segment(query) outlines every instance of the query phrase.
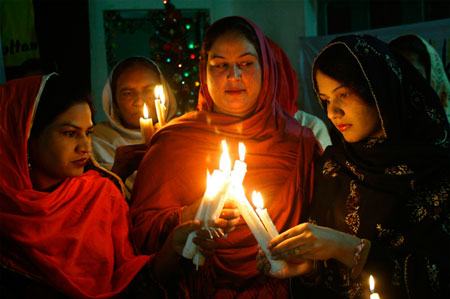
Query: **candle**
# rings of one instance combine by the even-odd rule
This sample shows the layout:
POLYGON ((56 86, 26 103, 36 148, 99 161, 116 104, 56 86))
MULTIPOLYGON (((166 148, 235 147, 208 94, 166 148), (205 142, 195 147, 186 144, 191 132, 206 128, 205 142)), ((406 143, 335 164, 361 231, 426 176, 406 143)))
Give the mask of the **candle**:
POLYGON ((267 211, 264 207, 263 199, 260 192, 253 191, 252 198, 253 204, 257 207, 256 211, 265 227, 268 232, 271 239, 272 239, 279 235, 279 234, 267 211))
POLYGON ((244 162, 246 150, 245 145, 241 142, 239 142, 239 160, 236 160, 234 166, 231 176, 232 184, 234 186, 241 186, 244 178, 247 171, 247 166, 245 162, 244 162))
POLYGON ((248 226, 261 248, 265 253, 271 265, 271 271, 275 273, 283 269, 286 265, 285 261, 276 260, 272 260, 268 251, 267 245, 271 238, 263 225, 253 209, 245 196, 245 193, 242 187, 234 189, 234 197, 236 198, 236 202, 241 214, 248 226))
POLYGON ((369 280, 370 294, 371 292, 370 297, 370 299, 380 299, 380 298, 379 294, 374 292, 375 282, 375 281, 372 275, 370 275, 369 280))
POLYGON ((140 118, 140 128, 142 137, 147 145, 150 139, 154 132, 152 118, 148 118, 148 113, 149 115, 148 109, 145 103, 144 102, 143 113, 143 117, 140 118))
POLYGON ((155 88, 154 92, 155 94, 155 107, 157 114, 159 125, 161 129, 165 124, 165 119, 164 117, 165 115, 162 108, 161 103, 161 99, 164 99, 165 101, 165 98, 163 90, 162 85, 157 85, 155 88))

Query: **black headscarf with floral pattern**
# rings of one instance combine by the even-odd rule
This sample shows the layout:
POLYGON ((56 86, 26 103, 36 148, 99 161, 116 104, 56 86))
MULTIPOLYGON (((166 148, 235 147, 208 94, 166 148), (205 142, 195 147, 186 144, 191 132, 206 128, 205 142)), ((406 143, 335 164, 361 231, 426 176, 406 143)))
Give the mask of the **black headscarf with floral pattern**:
MULTIPOLYGON (((406 279, 409 269, 405 264, 429 265, 421 271, 431 283, 418 284, 431 293, 448 287, 449 257, 450 249, 448 199, 450 195, 450 146, 449 125, 441 102, 431 87, 415 68, 400 57, 395 57, 384 42, 367 35, 352 35, 336 38, 316 57, 315 64, 323 52, 337 45, 344 45, 359 65, 379 114, 384 137, 371 138, 354 143, 347 143, 337 128, 332 128, 341 138, 326 150, 316 170, 314 204, 311 214, 312 222, 371 240, 372 246, 364 273, 374 275, 377 280, 377 291, 388 296, 402 296, 409 293, 413 282, 406 279), (434 282, 431 277, 438 277, 434 282)), ((337 271, 330 271, 326 284, 335 291, 351 298, 361 294, 361 282, 367 284, 366 276, 362 275, 362 281, 351 282, 340 274, 340 280, 336 278, 337 271)))

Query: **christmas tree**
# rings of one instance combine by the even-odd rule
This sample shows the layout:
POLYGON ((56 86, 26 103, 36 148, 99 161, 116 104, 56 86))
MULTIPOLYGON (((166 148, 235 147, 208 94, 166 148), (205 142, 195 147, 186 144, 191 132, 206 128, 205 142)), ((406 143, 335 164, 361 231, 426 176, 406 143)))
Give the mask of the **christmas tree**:
POLYGON ((182 18, 180 10, 175 9, 174 5, 170 3, 170 0, 164 0, 165 12, 158 15, 153 18, 153 25, 155 29, 149 40, 152 50, 150 56, 155 59, 163 71, 165 76, 170 80, 175 95, 178 101, 178 110, 179 114, 185 113, 194 110, 197 102, 199 86, 199 76, 198 67, 199 63, 200 43, 203 37, 198 35, 204 31, 199 29, 198 18, 182 18), (193 30, 195 26, 198 30, 193 30))

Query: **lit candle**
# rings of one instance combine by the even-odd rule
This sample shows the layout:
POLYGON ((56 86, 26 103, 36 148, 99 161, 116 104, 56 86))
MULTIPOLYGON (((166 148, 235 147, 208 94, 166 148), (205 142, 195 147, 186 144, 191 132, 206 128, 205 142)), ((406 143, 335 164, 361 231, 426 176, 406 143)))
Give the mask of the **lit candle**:
POLYGON ((271 271, 274 273, 279 271, 283 269, 286 265, 285 261, 271 259, 270 254, 267 248, 267 245, 271 238, 269 234, 251 206, 246 197, 242 187, 234 190, 235 191, 234 195, 235 195, 237 205, 241 213, 241 214, 248 226, 261 248, 265 253, 271 265, 271 271))
POLYGON ((145 103, 144 102, 143 113, 143 117, 140 118, 140 129, 142 137, 147 145, 150 139, 154 132, 152 118, 148 118, 148 113, 149 115, 148 109, 145 103))
POLYGON ((154 92, 155 94, 155 107, 157 114, 159 125, 161 129, 165 124, 165 121, 163 113, 164 113, 161 106, 161 99, 165 99, 163 90, 162 85, 156 85, 155 88, 154 92))
POLYGON ((231 176, 233 186, 241 186, 244 178, 247 171, 247 166, 245 162, 244 162, 246 150, 245 145, 241 142, 239 142, 239 160, 235 160, 235 162, 233 170, 231 176))
POLYGON ((256 211, 264 225, 269 234, 270 238, 272 239, 279 235, 279 234, 267 211, 264 207, 263 199, 260 192, 253 191, 252 198, 253 204, 257 207, 256 211))
POLYGON ((380 299, 380 298, 379 294, 374 292, 375 282, 375 281, 372 275, 371 274, 369 278, 370 294, 371 292, 370 296, 370 299, 380 299))

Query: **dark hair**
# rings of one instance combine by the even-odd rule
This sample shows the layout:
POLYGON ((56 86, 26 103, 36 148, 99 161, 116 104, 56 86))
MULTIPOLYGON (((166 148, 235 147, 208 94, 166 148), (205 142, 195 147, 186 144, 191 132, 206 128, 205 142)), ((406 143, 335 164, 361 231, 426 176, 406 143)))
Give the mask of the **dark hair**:
POLYGON ((336 44, 325 49, 316 59, 313 68, 313 84, 317 92, 318 88, 316 80, 316 74, 318 70, 349 88, 368 103, 374 103, 374 99, 370 91, 368 83, 356 59, 345 45, 341 44, 336 44))
POLYGON ((389 47, 393 53, 399 54, 403 56, 410 53, 418 55, 418 61, 422 64, 425 69, 427 82, 430 80, 430 72, 431 66, 429 54, 426 47, 423 43, 417 36, 411 34, 409 35, 405 35, 398 37, 393 40, 389 42, 389 47))
POLYGON ((201 59, 207 60, 207 55, 217 38, 227 33, 235 33, 243 35, 256 49, 259 57, 261 57, 261 52, 258 38, 255 31, 250 24, 243 19, 239 17, 227 17, 217 21, 207 30, 202 44, 201 55, 201 59))
POLYGON ((114 104, 116 104, 116 100, 115 97, 117 86, 117 82, 121 74, 126 70, 133 67, 137 66, 141 66, 145 67, 154 72, 159 76, 160 73, 155 64, 154 64, 147 59, 143 57, 129 57, 120 62, 114 69, 111 79, 111 84, 110 82, 113 101, 114 104))
POLYGON ((91 98, 88 92, 80 88, 74 81, 59 75, 52 75, 46 83, 38 104, 30 135, 32 137, 38 137, 44 128, 53 122, 57 116, 66 111, 73 106, 77 104, 84 103, 88 103, 93 115, 93 106, 91 98))

